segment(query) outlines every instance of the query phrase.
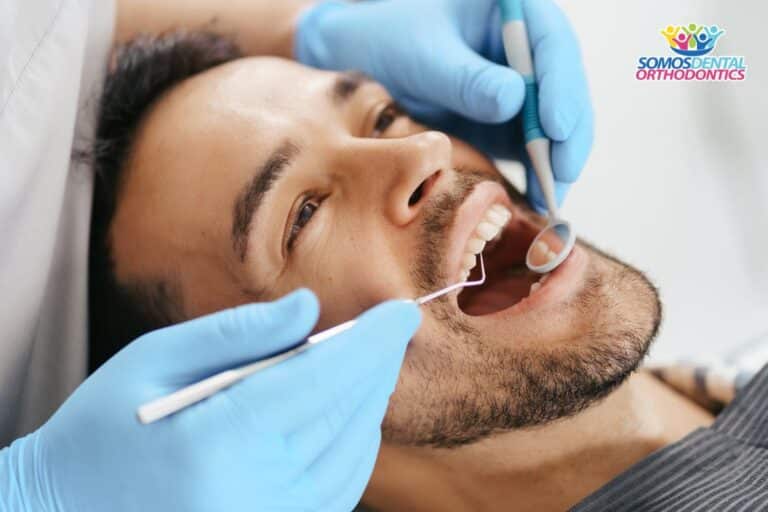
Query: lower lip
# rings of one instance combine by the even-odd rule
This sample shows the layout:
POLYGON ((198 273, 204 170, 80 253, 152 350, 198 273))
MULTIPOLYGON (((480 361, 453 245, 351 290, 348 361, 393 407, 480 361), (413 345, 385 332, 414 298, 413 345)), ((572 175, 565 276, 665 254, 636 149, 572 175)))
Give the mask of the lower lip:
POLYGON ((585 250, 575 244, 571 253, 556 269, 549 273, 549 276, 539 289, 509 308, 487 315, 473 317, 474 319, 493 318, 500 316, 509 316, 520 315, 550 305, 561 303, 574 295, 581 286, 588 261, 588 256, 585 250))

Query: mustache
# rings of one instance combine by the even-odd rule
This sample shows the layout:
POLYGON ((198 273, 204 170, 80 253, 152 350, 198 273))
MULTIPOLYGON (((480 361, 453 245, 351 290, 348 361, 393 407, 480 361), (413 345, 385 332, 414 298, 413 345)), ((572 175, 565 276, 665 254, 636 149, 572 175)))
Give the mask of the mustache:
POLYGON ((456 217, 457 211, 477 184, 488 179, 488 175, 475 170, 457 173, 455 185, 452 190, 443 192, 432 198, 425 206, 425 214, 421 223, 421 234, 416 261, 412 271, 414 282, 421 292, 427 293, 433 289, 443 286, 447 278, 442 263, 448 247, 447 234, 456 217))
POLYGON ((421 292, 427 293, 435 289, 454 283, 448 283, 444 263, 449 241, 447 235, 455 220, 458 210, 478 183, 490 181, 498 183, 506 189, 512 201, 516 203, 525 203, 523 196, 501 176, 476 169, 457 169, 455 185, 452 190, 440 193, 431 199, 425 206, 425 214, 421 224, 421 235, 415 264, 412 271, 412 279, 421 292))

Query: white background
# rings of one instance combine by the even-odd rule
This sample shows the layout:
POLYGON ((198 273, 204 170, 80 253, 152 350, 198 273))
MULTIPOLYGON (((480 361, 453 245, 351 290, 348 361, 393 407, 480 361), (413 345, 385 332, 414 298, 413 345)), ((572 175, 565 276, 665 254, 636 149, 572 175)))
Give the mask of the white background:
POLYGON ((660 289, 666 312, 662 332, 651 354, 652 358, 706 356, 719 354, 759 337, 768 337, 768 116, 768 3, 755 1, 743 2, 685 0, 672 2, 659 0, 606 1, 560 0, 561 7, 566 11, 579 37, 590 84, 596 120, 594 148, 582 177, 568 196, 563 212, 580 234, 646 272, 660 289), (672 55, 659 31, 670 24, 692 23, 716 24, 726 30, 712 55, 745 55, 748 79, 743 83, 639 82, 633 77, 638 55, 672 55))

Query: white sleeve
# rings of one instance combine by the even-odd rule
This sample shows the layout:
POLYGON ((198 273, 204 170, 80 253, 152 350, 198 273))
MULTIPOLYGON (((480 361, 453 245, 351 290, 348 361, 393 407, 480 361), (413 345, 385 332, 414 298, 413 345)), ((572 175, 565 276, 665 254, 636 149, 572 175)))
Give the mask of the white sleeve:
POLYGON ((87 250, 92 181, 89 168, 70 164, 73 140, 85 144, 92 134, 96 105, 114 26, 114 3, 110 0, 0 0, 0 295, 0 446, 42 424, 85 376, 87 353, 86 322, 87 250))

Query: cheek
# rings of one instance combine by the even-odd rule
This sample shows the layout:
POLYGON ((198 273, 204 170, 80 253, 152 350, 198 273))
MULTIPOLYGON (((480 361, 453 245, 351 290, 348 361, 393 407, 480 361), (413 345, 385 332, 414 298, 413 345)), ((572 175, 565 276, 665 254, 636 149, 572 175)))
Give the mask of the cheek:
POLYGON ((422 306, 422 322, 412 341, 411 346, 412 356, 416 356, 426 351, 428 352, 436 350, 442 347, 454 345, 451 338, 452 333, 445 327, 444 323, 439 320, 437 315, 427 306, 422 306))
POLYGON ((284 281, 286 291, 302 286, 311 288, 317 295, 321 304, 321 314, 317 330, 329 327, 353 318, 378 303, 395 298, 409 298, 413 296, 412 281, 407 258, 412 249, 402 235, 398 238, 375 227, 375 219, 366 220, 360 214, 350 215, 336 222, 329 229, 316 233, 316 237, 302 247, 284 281))

